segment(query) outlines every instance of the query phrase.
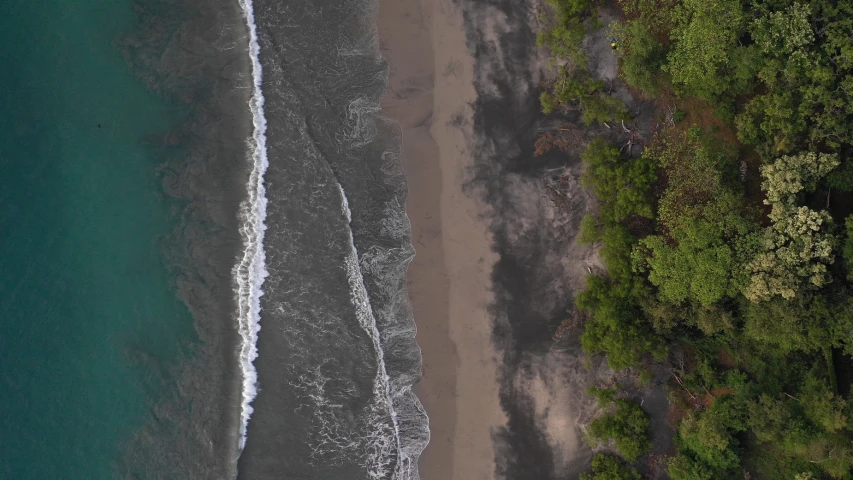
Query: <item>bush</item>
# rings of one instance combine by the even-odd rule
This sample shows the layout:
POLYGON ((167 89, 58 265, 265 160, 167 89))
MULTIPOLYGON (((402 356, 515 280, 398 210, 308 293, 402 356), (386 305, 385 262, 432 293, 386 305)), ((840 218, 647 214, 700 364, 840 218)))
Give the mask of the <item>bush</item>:
POLYGON ((596 218, 588 213, 584 215, 581 221, 578 236, 578 241, 583 244, 593 244, 601 238, 601 232, 596 218))
POLYGON ((648 433, 649 419, 647 415, 636 403, 623 399, 616 399, 611 402, 612 410, 593 420, 589 426, 589 434, 594 443, 601 441, 614 441, 615 446, 621 455, 630 461, 634 461, 641 455, 648 452, 651 446, 648 433))
POLYGON ((619 98, 599 92, 599 93, 588 95, 582 99, 580 103, 582 110, 582 121, 587 125, 612 121, 621 121, 629 119, 627 108, 619 98))
POLYGON ((652 35, 646 22, 640 18, 616 26, 612 33, 620 45, 619 72, 622 77, 629 85, 640 90, 649 95, 653 95, 660 91, 660 87, 670 81, 662 69, 666 60, 666 49, 652 35))
POLYGON ((657 180, 656 167, 654 163, 645 157, 634 160, 621 161, 619 149, 600 138, 591 142, 581 157, 586 165, 582 179, 583 185, 593 188, 602 206, 602 217, 605 223, 619 222, 635 214, 651 219, 654 214, 649 198, 649 188, 657 180))
POLYGON ((623 461, 617 457, 603 454, 597 454, 592 461, 592 473, 584 473, 580 475, 579 480, 639 480, 642 478, 637 471, 630 467, 623 461))

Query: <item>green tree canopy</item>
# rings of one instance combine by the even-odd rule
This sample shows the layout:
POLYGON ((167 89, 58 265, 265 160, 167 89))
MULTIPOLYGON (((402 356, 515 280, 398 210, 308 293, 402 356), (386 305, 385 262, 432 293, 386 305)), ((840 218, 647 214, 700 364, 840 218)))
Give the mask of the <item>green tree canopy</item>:
POLYGON ((712 224, 701 219, 685 222, 669 234, 677 244, 673 246, 667 239, 659 235, 648 236, 641 240, 634 256, 647 265, 649 281, 659 288, 659 295, 662 300, 673 303, 680 303, 686 300, 692 300, 706 306, 713 304, 728 294, 737 291, 733 287, 734 272, 738 264, 735 252, 726 242, 721 231, 712 224))
POLYGON ((663 358, 665 351, 661 339, 655 335, 642 314, 635 305, 636 299, 640 292, 636 283, 615 283, 595 275, 587 276, 587 288, 577 296, 576 304, 579 308, 591 312, 591 319, 586 322, 581 338, 581 343, 584 350, 590 353, 607 353, 607 363, 616 370, 639 364, 643 355, 650 353, 657 358, 663 358))
POLYGON ((582 156, 585 166, 582 182, 585 186, 593 188, 600 202, 603 220, 610 223, 621 221, 634 214, 648 218, 654 217, 654 213, 649 198, 649 188, 657 180, 656 167, 653 162, 645 158, 623 160, 617 147, 599 138, 589 144, 582 156))
POLYGON ((635 19, 616 25, 613 30, 613 34, 616 38, 620 46, 619 67, 619 74, 628 84, 650 95, 658 92, 662 86, 670 81, 665 75, 663 68, 666 62, 666 49, 653 35, 647 22, 643 19, 635 19))
POLYGON ((713 99, 728 90, 730 82, 726 77, 726 68, 730 61, 730 56, 745 25, 741 2, 737 0, 685 0, 673 10, 674 27, 671 32, 674 45, 669 54, 667 68, 675 83, 682 86, 688 93, 707 99, 713 99))
POLYGON ((798 155, 781 157, 772 163, 761 167, 761 174, 764 179, 762 187, 766 194, 765 204, 770 205, 781 203, 794 204, 800 192, 809 192, 815 189, 819 180, 823 178, 840 164, 837 154, 820 154, 809 152, 798 155))
POLYGON ((595 443, 612 440, 620 454, 628 460, 633 461, 643 454, 647 452, 651 445, 648 432, 649 424, 649 418, 637 403, 624 399, 616 399, 611 401, 605 414, 593 420, 589 425, 589 435, 595 443))
POLYGON ((579 478, 582 480, 639 480, 642 478, 637 471, 630 467, 622 460, 615 456, 603 454, 596 454, 592 461, 592 473, 582 473, 579 478))

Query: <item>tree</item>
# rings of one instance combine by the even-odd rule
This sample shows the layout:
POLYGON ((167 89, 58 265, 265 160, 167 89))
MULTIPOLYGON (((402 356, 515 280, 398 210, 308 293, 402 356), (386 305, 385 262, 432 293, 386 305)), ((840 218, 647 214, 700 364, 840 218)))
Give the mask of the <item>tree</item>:
MULTIPOLYGON (((795 2, 784 12, 780 11, 772 12, 753 21, 750 29, 750 33, 755 43, 765 55, 770 55, 774 57, 786 57, 788 61, 805 67, 812 65, 813 60, 809 58, 811 55, 807 48, 816 39, 810 23, 810 6, 807 4, 795 2)), ((764 75, 768 77, 775 76, 775 72, 769 75, 764 75)))
POLYGON ((767 394, 762 394, 756 399, 748 402, 748 412, 750 429, 759 441, 763 443, 769 443, 778 442, 786 436, 788 431, 802 429, 802 425, 792 413, 787 400, 776 399, 767 394))
POLYGON ((686 479, 688 474, 698 474, 697 478, 729 478, 731 472, 740 466, 740 459, 737 452, 739 443, 733 434, 746 430, 746 406, 730 395, 714 399, 709 409, 703 412, 690 414, 682 422, 679 428, 677 440, 679 456, 684 458, 669 467, 673 479, 686 479))
POLYGON ((650 218, 654 215, 648 193, 651 186, 657 179, 656 168, 653 162, 645 158, 633 160, 622 160, 618 148, 602 139, 597 137, 587 148, 582 155, 582 159, 586 165, 582 179, 583 185, 593 188, 597 197, 602 204, 602 216, 606 223, 621 221, 634 214, 650 218))
POLYGON ((616 370, 639 364, 643 355, 651 353, 654 357, 659 359, 665 356, 666 351, 660 338, 655 335, 635 305, 635 298, 644 295, 637 291, 638 287, 635 283, 614 283, 595 275, 587 276, 587 288, 577 295, 576 304, 579 309, 591 312, 591 319, 586 322, 581 338, 581 345, 585 351, 593 354, 606 353, 608 364, 616 370))
POLYGON ((744 142, 758 145, 758 149, 766 158, 807 147, 837 148, 853 140, 853 71, 853 49, 850 45, 849 36, 853 6, 847 2, 816 1, 809 4, 796 2, 783 11, 770 11, 752 23, 750 32, 764 59, 757 75, 765 87, 765 92, 751 100, 737 119, 738 135, 744 142))
POLYGON ((670 234, 677 244, 673 246, 663 236, 655 235, 649 236, 641 240, 634 258, 648 266, 648 280, 659 288, 658 294, 662 300, 672 303, 680 303, 686 300, 692 300, 706 306, 713 304, 732 291, 733 273, 736 269, 736 254, 724 239, 721 231, 708 222, 701 219, 685 219, 685 223, 670 234))
POLYGON ((578 241, 583 244, 593 244, 601 238, 601 233, 597 219, 591 214, 587 212, 582 219, 580 224, 578 236, 578 241))
POLYGON ((849 428, 849 406, 845 400, 831 391, 827 382, 819 379, 813 375, 807 375, 800 396, 803 408, 808 418, 826 432, 833 433, 849 428))
POLYGON ((786 301, 778 296, 762 302, 754 302, 746 305, 744 313, 744 333, 746 337, 767 345, 771 345, 786 353, 798 351, 813 353, 820 352, 834 341, 834 326, 839 314, 821 295, 810 298, 796 297, 786 301))
POLYGON ((687 92, 709 100, 715 99, 729 88, 730 83, 725 75, 730 56, 745 25, 741 2, 737 0, 718 0, 714 1, 694 0, 684 0, 673 12, 675 26, 670 33, 675 45, 668 56, 667 69, 676 84, 681 85, 687 92))
POLYGON ((623 399, 611 400, 610 405, 599 405, 608 407, 608 411, 603 415, 593 420, 589 425, 589 435, 593 443, 612 440, 620 454, 628 460, 633 461, 648 451, 651 446, 648 434, 649 419, 646 413, 634 402, 623 399))
POLYGON ((543 114, 550 114, 559 109, 568 110, 574 108, 580 108, 582 112, 582 121, 588 125, 599 122, 628 120, 629 118, 626 105, 618 98, 607 94, 603 91, 604 83, 591 78, 588 72, 568 65, 563 65, 558 68, 556 76, 550 85, 549 91, 542 92, 539 96, 543 114))
POLYGON ((580 106, 582 110, 582 122, 587 125, 611 121, 622 121, 630 119, 627 108, 623 101, 616 97, 600 91, 583 97, 580 101, 580 106))
POLYGON ((804 206, 796 207, 776 203, 770 215, 773 225, 765 229, 762 247, 764 251, 755 256, 748 266, 751 272, 750 281, 743 294, 752 302, 766 300, 775 296, 780 296, 786 299, 794 298, 802 288, 817 288, 828 284, 831 280, 827 266, 834 262, 833 250, 837 242, 836 236, 826 232, 832 224, 832 220, 827 212, 816 212, 804 206))
POLYGON ((579 478, 582 480, 639 480, 642 478, 637 471, 630 467, 622 460, 615 456, 603 454, 597 454, 592 461, 592 473, 582 473, 579 478))
POLYGON ((798 155, 781 157, 772 163, 761 167, 761 174, 764 179, 761 187, 766 193, 765 205, 771 205, 779 203, 794 204, 800 192, 809 192, 815 189, 818 181, 824 177, 840 164, 837 154, 820 154, 809 152, 798 155))
POLYGON ((714 476, 714 471, 706 465, 688 455, 682 454, 669 458, 667 462, 667 468, 669 475, 672 480, 715 480, 720 477, 714 476))
POLYGON ((742 230, 751 228, 743 219, 742 213, 744 209, 742 196, 736 195, 726 184, 726 174, 734 170, 734 157, 716 146, 710 137, 704 135, 700 129, 692 128, 686 133, 668 132, 646 151, 645 155, 662 169, 667 180, 667 186, 659 203, 657 216, 664 227, 673 231, 681 220, 696 217, 705 217, 727 230, 742 230))
POLYGON ((580 65, 586 65, 586 56, 581 48, 582 40, 586 33, 584 22, 590 4, 590 0, 548 0, 548 4, 552 9, 553 14, 551 17, 554 21, 553 26, 537 34, 537 45, 542 46, 547 46, 554 57, 570 59, 580 65))
POLYGON ((620 224, 611 224, 606 227, 602 238, 603 244, 600 254, 610 276, 617 281, 624 282, 632 282, 631 258, 630 255, 632 245, 636 240, 634 236, 629 232, 627 228, 620 224))
POLYGON ((844 242, 842 248, 842 255, 847 271, 847 278, 849 281, 853 281, 853 215, 849 215, 845 221, 845 231, 844 242))
POLYGON ((837 243, 836 237, 827 231, 832 227, 832 219, 826 211, 818 212, 804 206, 796 206, 799 193, 814 190, 818 181, 838 165, 837 156, 808 153, 795 156, 784 156, 769 165, 762 167, 762 187, 767 196, 765 203, 772 206, 769 218, 773 224, 764 231, 761 251, 750 261, 748 267, 751 272, 751 278, 743 293, 750 301, 763 301, 775 296, 791 299, 804 287, 822 287, 830 282, 828 266, 834 262, 833 250, 837 243))
POLYGON ((636 19, 617 25, 612 32, 620 46, 619 69, 620 76, 630 85, 648 94, 654 94, 659 91, 661 84, 669 82, 662 70, 666 60, 666 50, 660 42, 655 39, 646 21, 642 19, 636 19))

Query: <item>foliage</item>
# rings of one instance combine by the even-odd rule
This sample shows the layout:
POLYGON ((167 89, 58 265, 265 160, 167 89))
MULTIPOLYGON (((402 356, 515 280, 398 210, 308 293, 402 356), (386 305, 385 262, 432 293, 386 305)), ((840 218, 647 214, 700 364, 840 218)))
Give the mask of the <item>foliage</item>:
POLYGON ((553 24, 548 28, 537 35, 537 45, 542 46, 547 46, 554 57, 571 59, 579 64, 586 64, 586 57, 581 48, 582 40, 586 33, 586 28, 584 24, 584 18, 589 9, 591 1, 587 0, 547 0, 553 11, 553 24))
POLYGON ((782 395, 775 397, 765 393, 748 402, 748 425, 764 449, 772 449, 780 464, 788 464, 802 478, 819 478, 814 466, 833 478, 840 478, 850 471, 853 461, 849 437, 841 432, 849 429, 849 405, 830 390, 827 382, 809 373, 805 375, 805 379, 800 391, 800 396, 782 395))
POLYGON ((600 202, 603 220, 607 222, 619 222, 634 214, 649 218, 654 215, 649 198, 648 190, 657 179, 655 163, 643 157, 633 160, 621 160, 619 149, 600 138, 592 141, 581 157, 586 165, 582 179, 583 185, 593 188, 600 202))
POLYGON ((853 281, 853 215, 846 217, 845 224, 845 231, 844 240, 842 248, 842 255, 847 271, 847 278, 849 281, 853 281))
POLYGON ((578 237, 578 241, 583 244, 593 244, 601 238, 601 233, 597 219, 591 213, 585 214, 580 223, 578 237))
POLYGON ((816 1, 811 3, 789 2, 787 8, 768 11, 751 22, 750 32, 764 58, 756 75, 764 85, 765 92, 751 100, 737 120, 739 137, 745 142, 758 145, 761 152, 767 157, 800 149, 821 146, 836 148, 851 142, 853 111, 853 75, 853 47, 849 38, 853 15, 853 3, 816 1))
POLYGON ((819 154, 810 152, 793 156, 782 156, 771 164, 762 166, 761 173, 764 178, 762 187, 766 194, 765 204, 770 205, 780 203, 793 204, 801 192, 813 191, 816 187, 818 181, 840 164, 836 154, 819 154))
POLYGON ((805 206, 797 206, 797 197, 802 192, 812 190, 816 187, 817 181, 838 165, 837 156, 809 153, 796 156, 783 156, 772 164, 762 167, 763 187, 767 197, 764 203, 773 206, 769 218, 773 224, 764 231, 760 252, 750 262, 751 279, 743 294, 751 301, 763 301, 775 296, 791 299, 805 287, 818 288, 831 282, 828 266, 834 262, 833 250, 837 243, 836 237, 828 231, 832 228, 832 219, 826 211, 817 212, 805 206))
POLYGON ((550 91, 545 91, 540 94, 540 102, 543 114, 550 114, 559 109, 566 110, 574 108, 580 108, 582 112, 582 121, 587 125, 600 122, 624 120, 628 119, 627 108, 621 100, 615 97, 608 95, 603 91, 604 83, 590 78, 588 72, 576 68, 572 69, 567 64, 558 68, 556 77, 551 84, 550 91))
POLYGON ((608 407, 606 412, 601 416, 593 420, 589 425, 589 437, 593 443, 604 442, 612 440, 620 454, 628 460, 633 461, 646 452, 652 446, 648 435, 649 419, 646 413, 634 402, 624 399, 614 399, 609 401, 609 405, 599 403, 601 407, 608 407))
POLYGON ((612 34, 620 46, 619 73, 628 84, 648 94, 653 95, 659 91, 661 86, 669 81, 665 76, 662 68, 666 61, 666 48, 653 36, 648 23, 641 18, 616 25, 613 29, 612 34))
POLYGON ((728 90, 731 83, 726 77, 726 69, 738 39, 744 27, 744 16, 740 0, 684 0, 672 11, 674 27, 670 33, 675 45, 669 54, 666 68, 671 75, 674 83, 683 87, 687 92, 705 99, 714 99, 728 90))
POLYGON ((581 344, 585 351, 592 353, 606 353, 608 364, 616 370, 639 364, 641 358, 646 354, 650 353, 657 358, 664 358, 665 352, 661 339, 654 335, 634 301, 640 294, 636 285, 614 283, 598 276, 592 275, 587 277, 587 288, 577 296, 576 304, 579 308, 591 312, 591 318, 585 325, 581 338, 581 344))
POLYGON ((819 379, 812 375, 807 375, 801 393, 801 402, 807 418, 828 433, 834 433, 850 427, 849 418, 850 405, 842 398, 830 390, 828 383, 819 379))
POLYGON ((548 48, 555 59, 560 59, 566 62, 557 69, 557 73, 549 89, 540 94, 540 102, 543 114, 550 114, 558 110, 566 110, 577 107, 582 111, 582 121, 587 125, 601 122, 627 120, 629 118, 627 108, 620 99, 603 91, 604 83, 591 79, 586 69, 588 59, 582 47, 588 24, 592 26, 599 24, 594 16, 590 0, 547 0, 553 11, 553 25, 537 34, 537 44, 548 48))
POLYGON ((733 272, 737 265, 735 252, 725 241, 721 231, 708 222, 698 218, 686 225, 679 225, 671 234, 678 244, 673 246, 661 235, 648 236, 640 241, 641 248, 637 250, 647 265, 649 273, 648 278, 651 283, 659 287, 658 293, 663 302, 680 303, 686 300, 693 300, 703 305, 708 306, 718 301, 725 295, 732 292, 733 272))
POLYGON ((641 476, 634 469, 630 467, 622 460, 615 456, 603 454, 597 454, 592 461, 592 473, 582 473, 579 478, 582 480, 640 480, 641 476))
MULTIPOLYGON (((843 191, 853 191, 853 48, 853 3, 822 0, 619 0, 625 14, 611 30, 619 45, 619 75, 627 84, 664 103, 690 112, 688 119, 703 126, 685 125, 683 114, 648 143, 641 159, 628 158, 606 140, 594 140, 583 154, 583 183, 598 196, 601 217, 582 220, 581 240, 602 242, 599 253, 608 275, 587 277, 587 288, 576 296, 576 307, 589 313, 580 341, 585 352, 605 354, 612 369, 635 367, 664 359, 673 376, 670 398, 684 415, 677 425, 676 454, 667 460, 668 473, 673 480, 740 478, 747 472, 755 478, 849 478, 853 468, 853 414, 849 392, 838 391, 838 352, 853 354, 853 223, 843 191), (760 173, 761 192, 754 182, 760 173)), ((591 25, 589 3, 578 0, 554 8, 571 14, 560 19, 566 29, 548 40, 566 63, 543 99, 543 111, 581 109, 584 122, 594 123, 627 117, 624 105, 607 95, 603 84, 589 74, 579 40, 591 25)), ((595 390, 606 413, 590 424, 589 436, 602 442, 612 441, 631 460, 648 448, 643 411, 609 390, 595 390)), ((603 457, 584 478, 635 478, 616 457, 603 457)))

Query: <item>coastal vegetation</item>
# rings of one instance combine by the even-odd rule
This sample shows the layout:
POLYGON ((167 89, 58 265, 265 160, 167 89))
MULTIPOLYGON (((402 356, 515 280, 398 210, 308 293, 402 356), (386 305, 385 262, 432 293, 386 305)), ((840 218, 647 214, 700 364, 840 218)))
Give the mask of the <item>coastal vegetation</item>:
MULTIPOLYGON (((853 478, 853 399, 851 381, 853 343, 853 113, 853 2, 770 0, 625 0, 604 4, 582 0, 551 0, 540 44, 550 49, 557 72, 540 97, 543 113, 567 116, 576 109, 586 125, 603 125, 601 137, 590 142, 581 156, 584 165, 583 184, 597 196, 600 212, 583 217, 578 241, 597 245, 607 273, 590 275, 575 302, 585 319, 579 341, 590 354, 604 354, 612 369, 669 373, 670 422, 675 426, 675 448, 664 462, 672 480, 743 478, 774 479, 853 478), (655 108, 659 119, 643 138, 641 154, 634 149, 631 111, 590 68, 583 40, 602 27, 616 40, 620 85, 655 108), (629 149, 614 141, 614 121, 631 134, 629 149), (618 20, 605 27, 598 18, 601 9, 620 14, 618 20)), ((612 444, 622 458, 598 454, 586 479, 640 478, 629 464, 649 450, 647 416, 637 404, 609 390, 594 390, 603 413, 586 427, 592 444, 612 444)))
POLYGON ((634 402, 621 398, 616 398, 614 390, 590 388, 590 393, 596 396, 600 407, 606 412, 592 421, 589 426, 588 442, 594 446, 603 443, 612 442, 621 456, 630 461, 634 461, 649 449, 650 443, 648 434, 649 424, 649 419, 646 413, 634 402))

